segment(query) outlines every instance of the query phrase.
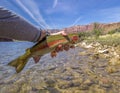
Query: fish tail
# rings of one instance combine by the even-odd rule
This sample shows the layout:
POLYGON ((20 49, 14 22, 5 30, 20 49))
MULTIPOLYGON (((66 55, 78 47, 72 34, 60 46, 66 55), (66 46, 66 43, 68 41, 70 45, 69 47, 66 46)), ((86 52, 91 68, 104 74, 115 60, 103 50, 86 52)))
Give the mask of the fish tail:
POLYGON ((27 63, 29 58, 30 58, 30 52, 27 48, 26 53, 19 57, 7 64, 10 66, 16 67, 15 68, 15 69, 17 73, 21 72, 27 63))

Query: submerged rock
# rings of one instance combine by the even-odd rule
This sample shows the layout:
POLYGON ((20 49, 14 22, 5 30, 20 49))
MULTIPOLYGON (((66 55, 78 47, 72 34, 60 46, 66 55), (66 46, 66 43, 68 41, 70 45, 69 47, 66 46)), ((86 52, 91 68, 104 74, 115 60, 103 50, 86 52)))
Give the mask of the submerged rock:
POLYGON ((113 73, 118 72, 118 68, 117 70, 114 66, 108 66, 106 69, 107 72, 109 73, 113 73))
MULTIPOLYGON (((93 46, 88 48, 82 48, 82 50, 80 45, 79 44, 77 48, 72 50, 72 49, 66 53, 67 52, 60 52, 60 53, 57 58, 51 59, 46 55, 41 62, 35 65, 30 67, 29 69, 27 68, 22 72, 18 74, 11 74, 11 77, 7 77, 6 73, 3 73, 3 71, 6 72, 9 69, 5 69, 5 71, 4 70, 4 66, 2 67, 0 66, 1 71, 0 76, 3 78, 0 78, 0 92, 3 93, 119 93, 120 91, 119 86, 120 88, 120 62, 118 48, 116 48, 108 46, 100 45, 100 43, 95 43, 95 42, 91 44, 83 43, 83 46, 93 46)), ((30 66, 28 63, 28 67, 30 66)))
POLYGON ((120 57, 118 56, 111 58, 109 62, 107 63, 110 65, 120 65, 120 57))

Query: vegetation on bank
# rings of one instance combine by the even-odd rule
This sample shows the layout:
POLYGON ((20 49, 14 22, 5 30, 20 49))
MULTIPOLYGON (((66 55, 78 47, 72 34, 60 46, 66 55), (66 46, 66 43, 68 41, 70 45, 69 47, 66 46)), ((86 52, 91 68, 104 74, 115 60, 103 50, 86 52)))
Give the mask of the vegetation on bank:
POLYGON ((78 34, 82 41, 83 40, 87 40, 89 42, 98 42, 102 44, 113 45, 115 46, 120 45, 120 27, 116 29, 110 31, 106 34, 104 34, 104 29, 101 29, 99 25, 97 24, 99 23, 94 23, 94 27, 93 31, 86 32, 88 31, 84 32, 79 32, 78 34))
POLYGON ((97 39, 93 38, 95 37, 90 37, 86 39, 88 42, 98 42, 104 45, 107 45, 116 46, 120 45, 120 33, 115 33, 111 35, 110 34, 102 35, 97 39))
MULTIPOLYGON (((94 27, 92 31, 85 31, 77 33, 68 34, 68 35, 70 38, 75 35, 78 35, 80 37, 80 41, 87 40, 89 42, 98 42, 104 45, 104 44, 111 45, 115 45, 113 46, 120 45, 120 27, 110 31, 106 33, 102 27, 101 29, 101 25, 100 27, 99 23, 94 23, 94 27)), ((49 42, 50 41, 64 39, 64 37, 60 35, 56 35, 54 36, 49 36, 48 40, 49 38, 49 42)))

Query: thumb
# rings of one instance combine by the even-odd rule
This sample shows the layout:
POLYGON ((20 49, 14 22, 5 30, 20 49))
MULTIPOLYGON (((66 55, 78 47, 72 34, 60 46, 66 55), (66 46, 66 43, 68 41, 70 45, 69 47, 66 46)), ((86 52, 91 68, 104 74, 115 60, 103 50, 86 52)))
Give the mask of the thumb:
POLYGON ((67 36, 67 33, 65 31, 61 31, 61 35, 63 36, 67 36))

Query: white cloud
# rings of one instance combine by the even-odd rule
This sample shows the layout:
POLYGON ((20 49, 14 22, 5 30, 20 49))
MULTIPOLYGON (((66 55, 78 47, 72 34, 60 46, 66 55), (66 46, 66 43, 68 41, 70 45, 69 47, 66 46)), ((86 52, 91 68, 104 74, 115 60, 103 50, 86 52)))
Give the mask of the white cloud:
POLYGON ((86 21, 87 23, 96 22, 106 23, 115 22, 120 22, 120 14, 119 10, 120 12, 120 7, 110 7, 112 8, 99 9, 91 11, 89 12, 91 13, 87 13, 84 17, 86 19, 81 21, 86 21))
POLYGON ((32 17, 30 18, 33 18, 38 24, 44 28, 49 28, 49 27, 46 23, 40 12, 40 11, 36 3, 32 0, 16 0, 17 4, 25 11, 32 17))
POLYGON ((54 8, 57 6, 58 0, 54 0, 53 7, 54 8))
POLYGON ((58 2, 58 0, 54 0, 54 3, 52 8, 48 8, 44 11, 48 14, 57 13, 65 13, 63 14, 73 13, 75 10, 76 6, 75 5, 74 7, 72 2, 65 1, 61 1, 61 0, 58 2), (72 6, 72 7, 71 8, 71 6, 72 6))
POLYGON ((108 20, 113 21, 120 21, 120 7, 115 7, 111 8, 103 9, 99 11, 98 12, 99 16, 100 16, 108 20))
POLYGON ((77 18, 72 25, 73 26, 79 22, 82 18, 81 16, 77 18))
POLYGON ((95 22, 108 23, 112 22, 110 23, 115 22, 120 22, 120 14, 119 10, 120 12, 120 7, 111 7, 113 8, 109 8, 101 9, 91 10, 89 13, 85 13, 85 14, 79 17, 74 21, 73 25, 76 25, 77 23, 80 24, 87 24, 95 22))

